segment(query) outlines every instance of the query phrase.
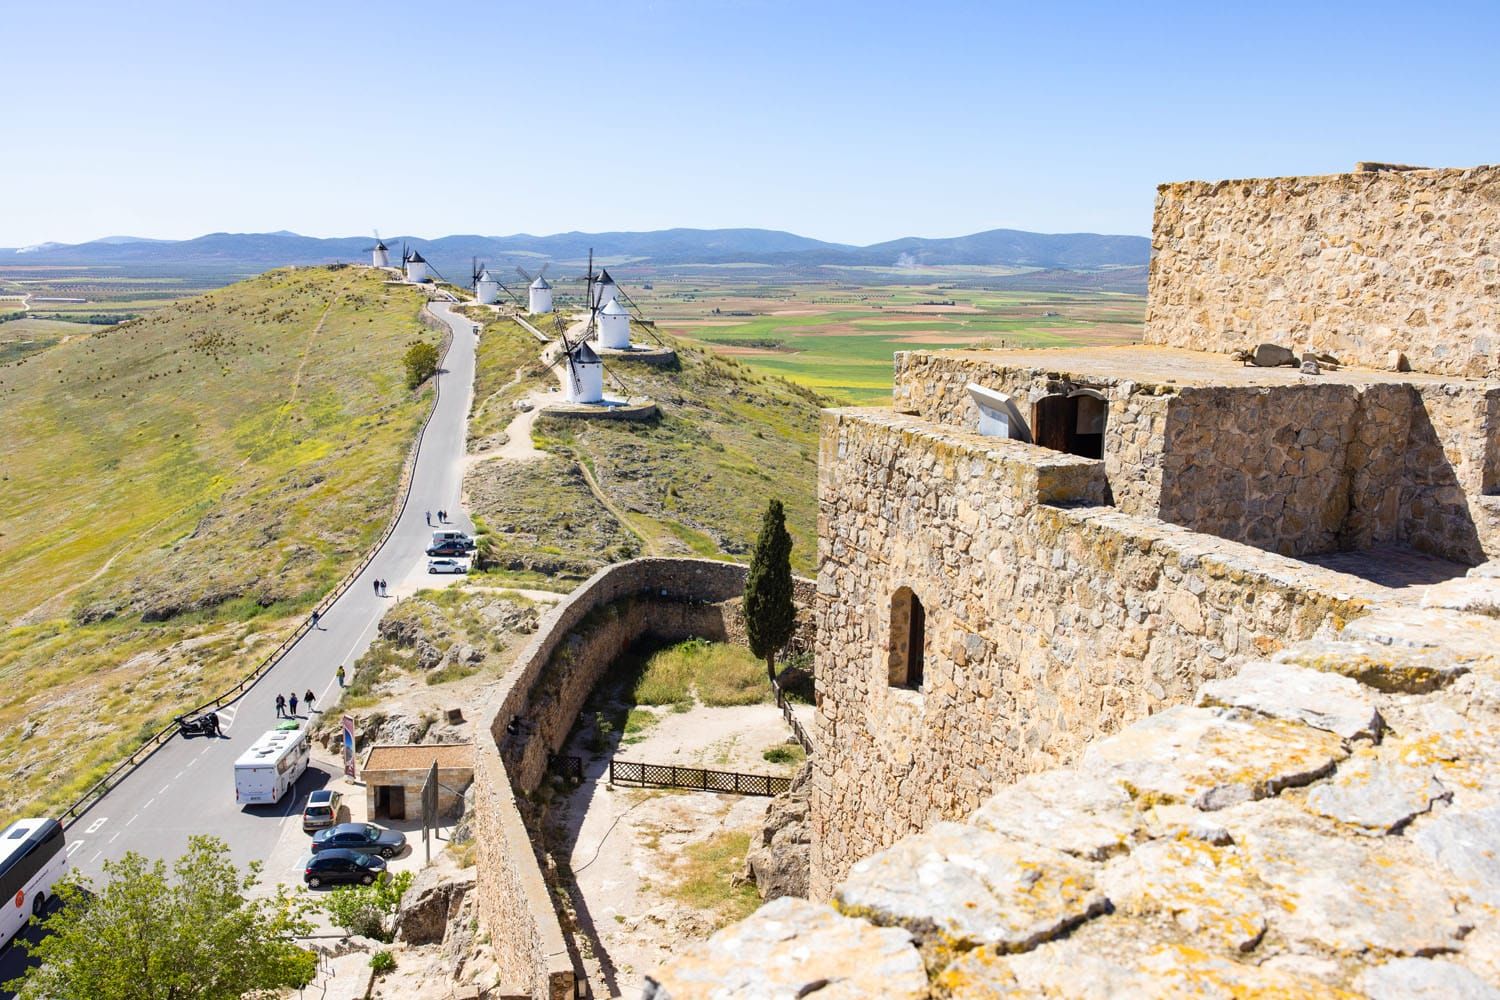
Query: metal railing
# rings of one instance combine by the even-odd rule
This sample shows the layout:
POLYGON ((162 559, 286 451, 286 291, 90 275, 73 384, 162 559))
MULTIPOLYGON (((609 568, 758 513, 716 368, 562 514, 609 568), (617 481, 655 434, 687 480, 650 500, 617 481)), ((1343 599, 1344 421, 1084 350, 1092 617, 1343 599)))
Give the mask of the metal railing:
MULTIPOLYGON (((409 500, 417 463, 427 430, 436 411, 441 393, 441 379, 434 382, 434 398, 403 470, 404 482, 399 504, 380 538, 369 550, 359 564, 331 590, 285 640, 233 687, 208 702, 177 714, 181 716, 216 710, 235 701, 274 667, 312 628, 312 614, 320 616, 342 597, 379 554, 398 526, 409 500)), ((172 722, 146 739, 140 746, 86 791, 58 816, 66 831, 94 804, 177 733, 179 727, 174 717, 172 722)), ((451 346, 452 330, 448 328, 446 338, 451 346)))
POLYGON ((624 783, 663 787, 674 787, 746 795, 772 796, 785 792, 790 788, 791 778, 787 777, 712 770, 701 768, 610 760, 610 784, 624 783))

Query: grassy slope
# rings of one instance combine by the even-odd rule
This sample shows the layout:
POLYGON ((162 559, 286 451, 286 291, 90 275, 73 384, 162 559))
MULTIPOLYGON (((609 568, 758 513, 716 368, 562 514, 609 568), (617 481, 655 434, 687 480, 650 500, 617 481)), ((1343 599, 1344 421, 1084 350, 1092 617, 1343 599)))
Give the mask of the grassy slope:
POLYGON ((401 467, 431 394, 405 390, 399 356, 413 336, 436 337, 418 324, 421 296, 360 269, 279 271, 162 309, 139 322, 94 332, 0 369, 0 425, 13 430, 0 441, 0 480, 7 498, 0 513, 0 661, 0 779, 11 786, 5 809, 64 801, 176 709, 209 696, 255 663, 377 537, 387 519, 401 467))
POLYGON ((616 504, 631 513, 631 525, 651 551, 748 559, 766 504, 774 498, 783 500, 794 544, 792 559, 796 571, 811 572, 816 560, 816 472, 819 405, 814 395, 779 379, 757 374, 738 362, 675 341, 682 369, 674 371, 617 363, 615 369, 633 394, 650 395, 662 407, 660 419, 640 424, 543 418, 536 425, 539 445, 568 452, 585 463, 616 504))

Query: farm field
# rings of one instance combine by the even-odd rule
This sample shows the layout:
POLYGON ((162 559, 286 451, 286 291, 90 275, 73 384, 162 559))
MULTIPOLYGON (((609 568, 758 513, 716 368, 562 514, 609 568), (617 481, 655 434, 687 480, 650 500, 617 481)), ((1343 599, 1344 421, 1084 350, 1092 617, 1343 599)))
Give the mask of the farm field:
POLYGON ((407 390, 400 358, 412 338, 435 339, 417 320, 423 294, 356 269, 305 268, 277 271, 157 310, 144 319, 108 328, 64 322, 74 336, 0 366, 0 479, 6 500, 0 516, 0 775, 9 808, 27 812, 69 800, 181 706, 197 703, 242 675, 335 583, 382 531, 406 455, 431 395, 407 390))
POLYGON ((618 278, 663 331, 734 358, 757 372, 782 376, 839 403, 871 404, 889 398, 893 352, 918 348, 1045 347, 1123 344, 1139 341, 1145 309, 1145 296, 1111 291, 1085 290, 1034 291, 983 288, 985 278, 1011 276, 1015 269, 948 268, 924 276, 931 280, 876 283, 880 275, 867 269, 838 269, 843 280, 787 279, 763 268, 703 269, 688 278, 637 277, 622 267, 618 278), (647 279, 654 288, 637 291, 647 279))

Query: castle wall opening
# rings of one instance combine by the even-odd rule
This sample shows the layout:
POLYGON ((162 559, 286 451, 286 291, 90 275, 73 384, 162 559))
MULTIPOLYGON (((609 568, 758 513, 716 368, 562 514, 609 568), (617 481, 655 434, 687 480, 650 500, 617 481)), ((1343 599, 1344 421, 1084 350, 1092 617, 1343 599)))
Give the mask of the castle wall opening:
POLYGON ((923 679, 926 613, 921 601, 909 587, 902 586, 892 596, 890 612, 890 643, 888 680, 891 687, 921 690, 923 679))
POLYGON ((1086 458, 1100 459, 1104 458, 1104 437, 1107 418, 1107 402, 1102 394, 1095 390, 1080 389, 1046 396, 1034 403, 1032 424, 1035 429, 1035 441, 1040 446, 1086 458))

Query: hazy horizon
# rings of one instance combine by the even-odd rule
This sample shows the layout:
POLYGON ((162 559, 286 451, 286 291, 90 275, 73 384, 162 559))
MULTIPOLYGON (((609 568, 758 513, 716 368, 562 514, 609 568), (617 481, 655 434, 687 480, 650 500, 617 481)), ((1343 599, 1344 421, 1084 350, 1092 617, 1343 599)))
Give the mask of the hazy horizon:
POLYGON ((1176 2, 1143 10, 1094 3, 1042 7, 942 0, 922 7, 878 2, 587 0, 560 13, 543 5, 268 4, 238 9, 152 0, 137 4, 23 5, 8 12, 8 71, 20 93, 0 168, 0 246, 85 242, 109 234, 181 240, 213 232, 382 233, 543 233, 763 228, 859 246, 909 235, 966 234, 1002 228, 1044 233, 1146 234, 1156 185, 1165 181, 1337 173, 1364 159, 1469 167, 1497 158, 1500 8, 1488 3, 1264 5, 1249 11, 1176 2))

